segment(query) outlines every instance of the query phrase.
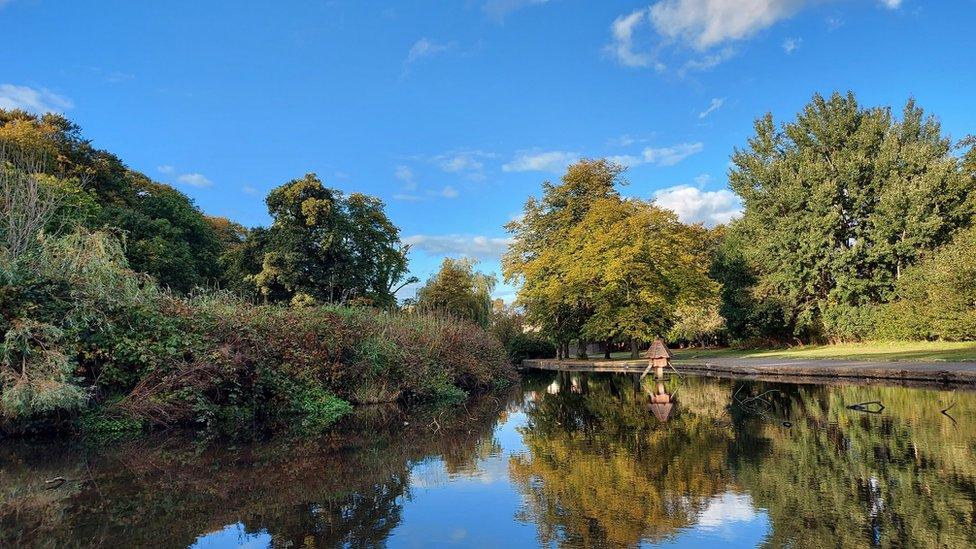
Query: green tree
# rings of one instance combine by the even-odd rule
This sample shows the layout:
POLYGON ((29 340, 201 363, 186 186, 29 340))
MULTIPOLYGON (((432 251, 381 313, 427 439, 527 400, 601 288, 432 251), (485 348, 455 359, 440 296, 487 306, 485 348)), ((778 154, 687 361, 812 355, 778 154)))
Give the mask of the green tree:
POLYGON ((270 228, 250 231, 244 243, 225 258, 225 264, 267 301, 323 302, 332 303, 362 300, 381 307, 390 307, 396 304, 395 292, 406 283, 408 247, 400 243, 399 230, 388 218, 379 199, 357 193, 347 196, 338 190, 325 187, 315 174, 307 174, 304 178, 293 180, 271 191, 266 200, 273 222, 270 228))
POLYGON ((946 242, 972 218, 975 197, 972 179, 964 175, 937 120, 927 116, 910 100, 897 121, 888 108, 862 108, 852 94, 833 94, 829 99, 816 94, 795 120, 777 128, 770 114, 758 120, 747 150, 735 150, 729 184, 743 199, 746 211, 735 229, 743 232, 744 258, 757 269, 756 294, 782 304, 786 322, 797 335, 810 337, 833 336, 840 330, 835 324, 859 315, 854 309, 890 300, 896 281, 907 266, 916 263, 921 255, 946 242))
POLYGON ((476 261, 467 258, 455 259, 445 258, 439 271, 432 277, 417 292, 416 304, 419 309, 447 312, 458 317, 470 320, 483 326, 488 326, 493 305, 491 295, 496 283, 495 277, 475 270, 476 261))
POLYGON ((896 299, 883 307, 876 334, 884 338, 917 339, 976 340, 976 232, 975 226, 957 234, 954 240, 941 248, 918 264, 908 268, 896 285, 896 299))
POLYGON ((222 274, 217 259, 225 250, 221 239, 202 213, 187 196, 167 185, 159 183, 126 167, 120 159, 108 152, 96 149, 82 135, 79 127, 61 115, 50 113, 41 116, 18 110, 0 110, 0 147, 25 158, 33 159, 38 171, 54 176, 66 184, 63 205, 72 210, 73 219, 90 229, 115 228, 120 230, 126 242, 126 258, 133 269, 153 275, 163 285, 181 291, 217 283, 222 274))

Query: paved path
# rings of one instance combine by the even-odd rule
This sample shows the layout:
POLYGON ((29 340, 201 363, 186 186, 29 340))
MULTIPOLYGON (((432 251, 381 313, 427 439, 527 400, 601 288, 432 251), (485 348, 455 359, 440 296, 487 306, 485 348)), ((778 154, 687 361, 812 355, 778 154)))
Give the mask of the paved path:
MULTIPOLYGON (((820 360, 762 358, 716 357, 705 359, 675 359, 672 364, 679 370, 697 371, 758 376, 782 376, 906 380, 935 382, 976 384, 976 362, 905 362, 819 359, 820 360)), ((647 360, 592 361, 544 359, 524 361, 524 367, 537 369, 609 372, 643 372, 648 364, 647 360)))

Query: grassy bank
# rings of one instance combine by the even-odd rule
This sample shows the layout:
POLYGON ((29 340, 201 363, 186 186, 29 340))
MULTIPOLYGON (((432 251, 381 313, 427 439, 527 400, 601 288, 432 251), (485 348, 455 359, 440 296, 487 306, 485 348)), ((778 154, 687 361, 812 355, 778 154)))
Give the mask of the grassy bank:
POLYGON ((397 401, 461 402, 471 392, 510 382, 515 375, 499 342, 477 325, 439 316, 390 312, 366 307, 317 306, 300 308, 251 304, 225 293, 211 292, 183 297, 160 289, 153 280, 128 269, 118 241, 105 234, 82 232, 44 241, 37 252, 15 264, 0 265, 0 333, 4 334, 0 355, 2 380, 0 432, 19 433, 77 426, 84 430, 111 431, 175 425, 237 429, 258 426, 319 430, 335 422, 356 404, 397 401))
POLYGON ((757 358, 864 360, 895 361, 976 361, 976 342, 914 341, 881 341, 824 345, 812 345, 784 348, 760 349, 687 349, 674 351, 677 359, 728 357, 757 358))

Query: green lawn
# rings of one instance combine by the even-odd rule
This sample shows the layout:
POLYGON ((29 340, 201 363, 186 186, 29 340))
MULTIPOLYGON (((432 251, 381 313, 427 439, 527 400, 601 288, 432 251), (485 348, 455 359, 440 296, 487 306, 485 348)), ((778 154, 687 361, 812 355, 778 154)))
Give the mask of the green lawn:
POLYGON ((812 345, 786 348, 745 350, 741 349, 696 349, 674 350, 677 359, 684 359, 720 357, 782 358, 807 359, 835 359, 901 361, 976 361, 976 342, 959 342, 897 341, 895 342, 871 342, 828 345, 812 345))
MULTIPOLYGON (((756 349, 735 349, 731 348, 709 349, 672 349, 676 359, 696 359, 724 357, 818 359, 873 360, 890 361, 976 361, 976 342, 957 342, 897 341, 895 342, 871 342, 828 345, 812 345, 784 348, 756 349)), ((616 352, 611 354, 611 360, 630 360, 630 352, 616 352)), ((592 360, 605 360, 602 354, 589 357, 592 360)))

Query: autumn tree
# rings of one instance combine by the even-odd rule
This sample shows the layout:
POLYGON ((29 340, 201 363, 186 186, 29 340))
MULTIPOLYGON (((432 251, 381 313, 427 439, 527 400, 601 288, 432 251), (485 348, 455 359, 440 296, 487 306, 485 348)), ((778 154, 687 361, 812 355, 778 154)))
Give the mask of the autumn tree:
POLYGON ((518 297, 532 323, 538 325, 560 343, 580 337, 580 347, 593 340, 646 342, 670 330, 676 306, 715 297, 719 287, 708 278, 710 236, 703 227, 682 225, 674 213, 642 200, 621 198, 615 187, 623 168, 602 160, 581 162, 570 167, 560 186, 545 182, 542 200, 528 199, 523 218, 508 225, 516 240, 503 260, 506 277, 522 284, 518 297))
POLYGON ((64 184, 59 199, 62 209, 69 206, 72 221, 90 229, 113 228, 124 237, 126 258, 133 269, 153 275, 163 285, 179 291, 217 284, 222 275, 218 259, 225 250, 219 236, 203 214, 186 195, 171 187, 130 169, 116 155, 95 148, 82 136, 80 128, 62 115, 51 113, 36 115, 22 110, 0 110, 0 146, 11 155, 32 159, 32 173, 52 176, 64 184))
POLYGON ((528 321, 537 326, 557 341, 560 356, 565 354, 570 340, 581 337, 583 324, 592 313, 592 304, 580 298, 580 289, 569 286, 561 266, 565 264, 566 243, 573 228, 582 221, 594 203, 600 199, 620 196, 615 185, 622 183, 623 167, 604 160, 583 160, 570 166, 559 183, 544 182, 542 198, 530 197, 525 203, 522 216, 505 226, 515 240, 502 259, 503 272, 506 281, 521 285, 517 299, 525 309, 528 321))

